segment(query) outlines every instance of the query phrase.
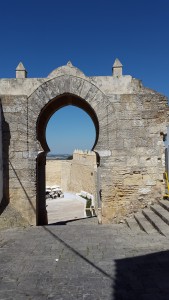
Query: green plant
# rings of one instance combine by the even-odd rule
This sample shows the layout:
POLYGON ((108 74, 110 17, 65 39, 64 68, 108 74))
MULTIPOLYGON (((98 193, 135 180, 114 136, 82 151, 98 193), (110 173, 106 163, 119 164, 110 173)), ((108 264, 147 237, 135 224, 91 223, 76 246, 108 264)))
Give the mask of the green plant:
POLYGON ((91 204, 91 199, 86 199, 86 208, 90 208, 91 204))

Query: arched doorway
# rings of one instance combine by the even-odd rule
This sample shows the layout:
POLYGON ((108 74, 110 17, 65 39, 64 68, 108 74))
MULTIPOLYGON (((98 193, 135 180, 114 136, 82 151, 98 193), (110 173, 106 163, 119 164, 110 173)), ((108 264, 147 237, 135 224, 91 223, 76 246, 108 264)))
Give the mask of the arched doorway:
MULTIPOLYGON (((29 179, 29 189, 26 190, 29 197, 28 202, 26 202, 27 196, 25 198, 25 209, 27 213, 29 213, 28 219, 31 219, 31 224, 43 225, 47 223, 47 218, 45 202, 45 170, 46 154, 50 151, 46 141, 45 134, 46 126, 49 119, 55 111, 67 105, 73 105, 81 108, 89 115, 95 125, 96 131, 96 139, 92 150, 99 154, 100 164, 100 177, 106 178, 102 174, 102 170, 104 165, 105 157, 110 154, 109 145, 108 116, 108 108, 109 102, 107 97, 95 84, 83 77, 79 77, 72 75, 60 75, 42 82, 38 88, 27 98, 26 113, 26 117, 27 129, 25 145, 26 150, 26 154, 25 162, 27 169, 26 173, 29 179)), ((105 195, 102 181, 99 181, 102 198, 102 207, 105 195)))
POLYGON ((46 200, 45 197, 45 173, 46 155, 50 150, 46 140, 46 127, 49 120, 52 115, 58 110, 66 106, 71 105, 78 107, 85 111, 89 115, 92 120, 95 127, 96 135, 95 141, 92 150, 93 150, 97 142, 99 135, 99 124, 98 119, 94 110, 89 103, 80 97, 69 93, 65 93, 55 98, 46 104, 41 111, 37 121, 37 138, 40 143, 43 150, 37 157, 37 169, 36 173, 37 179, 37 197, 36 201, 37 225, 47 224, 46 200))
POLYGON ((91 118, 85 111, 78 107, 72 105, 68 105, 56 111, 49 120, 46 129, 46 140, 50 151, 46 157, 46 206, 48 218, 48 224, 64 224, 73 220, 83 219, 87 217, 95 216, 95 212, 97 208, 96 200, 97 200, 96 186, 97 180, 97 165, 95 152, 91 151, 95 142, 96 136, 95 127, 91 118), (86 211, 86 206, 89 207, 86 211))

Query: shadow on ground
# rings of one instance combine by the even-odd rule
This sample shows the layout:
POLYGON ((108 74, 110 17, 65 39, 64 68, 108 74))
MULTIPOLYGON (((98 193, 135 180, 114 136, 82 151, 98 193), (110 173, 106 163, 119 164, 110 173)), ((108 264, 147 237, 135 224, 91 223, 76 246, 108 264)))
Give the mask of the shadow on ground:
POLYGON ((162 252, 136 257, 129 258, 117 260, 115 261, 116 269, 116 278, 113 287, 114 292, 112 299, 119 300, 123 299, 126 300, 160 300, 169 299, 169 251, 162 252))
MULTIPOLYGON (((105 297, 103 298, 98 295, 98 299, 123 300, 169 300, 169 251, 165 251, 146 255, 133 257, 129 258, 119 259, 115 259, 112 250, 112 262, 114 259, 115 267, 113 272, 106 271, 105 268, 101 268, 97 262, 90 259, 83 255, 73 247, 50 230, 49 225, 43 229, 49 233, 52 237, 58 241, 77 256, 77 257, 81 259, 93 269, 93 272, 97 271, 100 275, 103 281, 105 280, 109 280, 112 288, 109 292, 105 290, 105 297)), ((90 290, 88 290, 89 294, 89 300, 90 298, 90 290)), ((106 255, 102 261, 106 260, 106 255)), ((92 276, 91 279, 92 282, 92 276)))
POLYGON ((70 223, 75 224, 79 224, 80 221, 80 224, 83 224, 83 222, 86 224, 88 224, 92 221, 90 220, 94 220, 96 223, 97 225, 97 216, 91 216, 93 217, 80 218, 68 220, 56 222, 54 223, 49 223, 48 226, 59 225, 70 225, 70 223))

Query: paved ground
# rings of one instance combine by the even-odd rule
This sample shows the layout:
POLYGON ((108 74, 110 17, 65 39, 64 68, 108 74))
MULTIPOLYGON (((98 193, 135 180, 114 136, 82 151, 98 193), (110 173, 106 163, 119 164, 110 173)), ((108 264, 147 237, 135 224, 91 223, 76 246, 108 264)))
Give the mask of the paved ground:
POLYGON ((53 223, 62 222, 69 220, 72 220, 81 218, 85 218, 86 216, 85 212, 86 200, 81 197, 71 193, 64 193, 64 198, 62 198, 50 199, 46 200, 48 216, 48 222, 49 224, 53 223))
POLYGON ((74 300, 78 299, 89 300, 106 299, 113 300, 160 300, 169 299, 169 239, 157 234, 148 235, 141 232, 137 235, 128 229, 124 224, 116 225, 97 225, 96 218, 71 222, 66 225, 56 226, 34 227, 23 229, 18 228, 5 230, 0 231, 0 300, 20 299, 57 300, 74 300))
MULTIPOLYGON (((57 226, 52 225, 41 227, 34 227, 5 229, 0 231, 0 300, 19 300, 23 299, 34 300, 48 299, 55 300, 74 300, 78 299, 87 300, 97 299, 114 300, 145 300, 149 299, 154 300, 169 300, 169 239, 158 234, 154 234, 148 235, 140 231, 135 232, 130 230, 125 224, 115 225, 97 225, 97 218, 84 218, 85 199, 76 199, 74 195, 70 194, 65 194, 65 198, 47 201, 48 217, 50 223, 62 224, 57 226)), ((10 222, 10 226, 21 224, 16 222, 14 224, 10 222)), ((13 220, 11 213, 6 215, 10 215, 10 220, 13 220)), ((3 222, 5 217, 0 220, 3 222)))

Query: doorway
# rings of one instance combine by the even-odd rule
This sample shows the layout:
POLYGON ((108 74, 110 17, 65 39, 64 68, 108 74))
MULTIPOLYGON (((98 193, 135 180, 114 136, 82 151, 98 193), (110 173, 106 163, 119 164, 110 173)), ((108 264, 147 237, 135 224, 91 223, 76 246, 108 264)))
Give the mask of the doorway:
MULTIPOLYGON (((51 117, 56 114, 63 109, 63 110, 71 106, 71 108, 76 107, 74 108, 79 108, 89 116, 93 124, 95 131, 95 138, 92 145, 90 150, 94 150, 95 146, 96 146, 99 134, 99 125, 97 117, 92 107, 83 99, 74 95, 68 94, 64 94, 48 102, 40 113, 37 123, 37 137, 41 145, 43 151, 38 155, 37 160, 37 168, 36 172, 37 180, 37 193, 36 197, 37 213, 37 225, 43 225, 48 223, 47 213, 46 206, 46 170, 45 166, 47 161, 46 158, 51 149, 51 147, 48 142, 46 137, 47 127, 48 123, 51 117)), ((74 161, 80 156, 83 160, 85 155, 80 155, 76 148, 76 153, 74 153, 74 161)), ((93 176, 93 172, 91 172, 91 176, 93 176)), ((71 110, 68 114, 71 115, 71 110)), ((96 163, 97 166, 97 160, 96 163)), ((86 155, 87 157, 87 152, 86 155)), ((97 191, 96 194, 97 196, 97 191)))

